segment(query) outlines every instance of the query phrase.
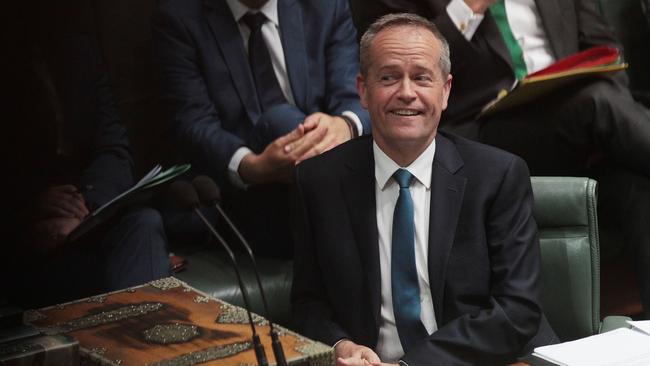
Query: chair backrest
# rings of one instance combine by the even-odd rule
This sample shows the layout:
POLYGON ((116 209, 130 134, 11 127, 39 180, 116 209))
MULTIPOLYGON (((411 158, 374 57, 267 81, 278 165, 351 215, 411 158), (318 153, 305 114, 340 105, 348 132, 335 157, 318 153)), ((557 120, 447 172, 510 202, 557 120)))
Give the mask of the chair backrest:
POLYGON ((535 198, 534 215, 539 228, 542 263, 542 300, 545 312, 550 324, 562 341, 567 341, 598 333, 600 318, 600 284, 599 243, 596 209, 596 181, 587 178, 567 177, 532 177, 531 181, 535 198))

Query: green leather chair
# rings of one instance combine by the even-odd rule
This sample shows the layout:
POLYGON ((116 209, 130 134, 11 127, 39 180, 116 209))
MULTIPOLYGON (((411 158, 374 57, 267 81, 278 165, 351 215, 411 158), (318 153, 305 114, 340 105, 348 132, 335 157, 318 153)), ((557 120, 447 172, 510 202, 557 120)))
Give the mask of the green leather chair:
POLYGON ((606 318, 601 324, 600 315, 600 276, 599 243, 596 208, 596 181, 588 178, 568 177, 532 177, 531 180, 535 199, 534 214, 539 230, 542 264, 542 299, 545 313, 552 327, 563 342, 588 336, 623 326, 627 326, 625 320, 630 318, 615 316, 606 318))
MULTIPOLYGON (((244 307, 244 303, 238 284, 236 274, 225 252, 211 247, 207 247, 190 252, 179 251, 176 253, 186 258, 188 262, 187 269, 175 275, 179 279, 208 294, 232 304, 244 307)), ((286 260, 260 257, 256 259, 262 282, 269 307, 270 316, 274 323, 290 328, 291 313, 290 296, 293 274, 292 261, 286 260)), ((251 262, 244 253, 236 253, 241 273, 249 295, 253 312, 265 316, 263 305, 251 262)))

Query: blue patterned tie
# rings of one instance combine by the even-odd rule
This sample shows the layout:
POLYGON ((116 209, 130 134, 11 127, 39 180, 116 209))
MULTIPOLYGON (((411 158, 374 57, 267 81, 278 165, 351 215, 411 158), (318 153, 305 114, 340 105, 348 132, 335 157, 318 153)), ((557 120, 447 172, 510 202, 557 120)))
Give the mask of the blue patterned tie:
POLYGON ((409 187, 413 176, 405 169, 399 169, 394 173, 393 177, 400 187, 398 199, 395 208, 393 220, 391 263, 391 280, 393 309, 398 333, 402 347, 405 352, 415 343, 428 335, 420 319, 420 291, 418 281, 415 258, 414 209, 409 187))

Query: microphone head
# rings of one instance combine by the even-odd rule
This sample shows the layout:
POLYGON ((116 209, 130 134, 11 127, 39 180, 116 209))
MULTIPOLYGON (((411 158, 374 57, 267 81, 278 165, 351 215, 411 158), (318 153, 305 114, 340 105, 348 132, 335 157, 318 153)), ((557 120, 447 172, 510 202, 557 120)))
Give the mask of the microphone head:
POLYGON ((178 180, 170 184, 168 192, 172 202, 178 207, 184 209, 192 209, 196 208, 200 206, 200 202, 197 193, 196 189, 187 181, 178 180))
POLYGON ((203 175, 200 175, 193 179, 193 185, 197 192, 201 202, 207 204, 215 204, 221 202, 221 197, 220 190, 214 180, 207 176, 203 175))

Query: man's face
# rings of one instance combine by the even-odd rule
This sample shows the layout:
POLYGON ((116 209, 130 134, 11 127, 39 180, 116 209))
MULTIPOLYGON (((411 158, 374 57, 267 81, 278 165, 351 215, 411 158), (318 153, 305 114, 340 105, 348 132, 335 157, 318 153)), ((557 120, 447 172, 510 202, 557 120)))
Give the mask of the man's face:
POLYGON ((373 137, 379 146, 386 152, 393 151, 408 147, 423 151, 435 137, 441 114, 446 107, 451 85, 451 74, 443 79, 439 65, 440 43, 431 32, 426 29, 413 26, 397 26, 382 30, 375 37, 369 49, 370 63, 365 77, 360 74, 357 78, 357 86, 361 99, 361 103, 369 112, 372 121, 373 137))

